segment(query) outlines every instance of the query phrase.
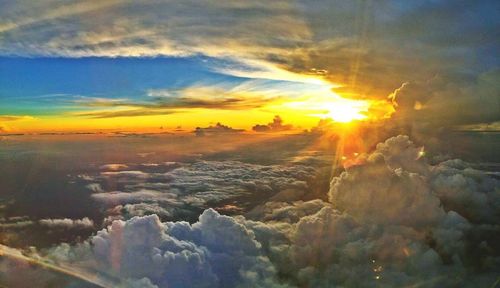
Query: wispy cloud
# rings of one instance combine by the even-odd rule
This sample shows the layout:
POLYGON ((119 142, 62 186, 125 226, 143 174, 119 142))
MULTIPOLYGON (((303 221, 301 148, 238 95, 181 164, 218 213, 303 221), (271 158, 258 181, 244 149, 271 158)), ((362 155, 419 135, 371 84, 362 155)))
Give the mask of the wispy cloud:
MULTIPOLYGON (((347 85, 359 93, 386 94, 406 80, 430 76, 439 71, 456 70, 465 65, 476 65, 462 57, 474 49, 485 49, 497 46, 495 28, 497 22, 485 20, 495 19, 494 7, 486 7, 480 3, 468 5, 468 9, 461 9, 450 3, 425 3, 411 2, 400 4, 391 1, 371 2, 320 1, 312 5, 299 1, 295 4, 284 1, 254 1, 247 3, 228 1, 186 1, 180 2, 160 1, 152 3, 116 1, 84 1, 62 5, 57 1, 38 3, 12 3, 0 12, 0 54, 33 55, 49 55, 73 57, 92 56, 182 56, 199 54, 268 66, 267 73, 260 73, 259 77, 298 78, 292 75, 308 74, 312 71, 324 71, 323 76, 331 82, 347 85), (425 19, 420 26, 414 25, 414 19, 425 19), (468 40, 476 38, 480 30, 481 41, 468 40), (486 21, 477 22, 478 14, 486 21), (414 65, 424 60, 425 65, 414 65), (447 25, 452 21, 458 25, 447 25)), ((256 72, 244 71, 228 67, 227 72, 255 77, 256 72)), ((478 57, 493 59, 492 53, 482 53, 478 57)))
POLYGON ((161 115, 168 115, 177 112, 165 109, 142 109, 119 110, 117 111, 100 111, 82 112, 72 113, 76 116, 97 119, 111 118, 124 117, 148 116, 161 115))
POLYGON ((53 20, 74 16, 78 16, 89 12, 101 10, 121 2, 121 0, 108 0, 97 2, 88 1, 71 3, 63 5, 54 1, 47 3, 34 4, 33 7, 35 11, 22 11, 27 13, 20 17, 17 15, 12 18, 6 17, 4 21, 0 26, 0 33, 3 33, 23 28, 27 26, 35 26, 44 22, 49 22, 53 20), (39 11, 35 10, 42 10, 42 13, 35 13, 39 11))
POLYGON ((31 120, 35 119, 34 117, 26 115, 18 116, 20 115, 0 115, 0 122, 7 122, 25 120, 31 120))
POLYGON ((252 85, 245 84, 229 88, 225 88, 216 85, 210 86, 195 86, 182 89, 151 89, 146 92, 147 98, 138 100, 128 99, 114 99, 90 97, 79 97, 72 101, 77 107, 104 108, 113 110, 89 111, 82 111, 70 113, 73 115, 92 118, 106 118, 139 116, 156 115, 164 115, 183 112, 190 109, 212 109, 235 110, 243 110, 260 108, 271 103, 276 103, 284 99, 284 95, 277 92, 279 91, 263 90, 259 91, 252 85))
POLYGON ((11 132, 9 131, 15 130, 14 127, 16 122, 34 120, 37 118, 27 115, 0 115, 0 133, 11 132))

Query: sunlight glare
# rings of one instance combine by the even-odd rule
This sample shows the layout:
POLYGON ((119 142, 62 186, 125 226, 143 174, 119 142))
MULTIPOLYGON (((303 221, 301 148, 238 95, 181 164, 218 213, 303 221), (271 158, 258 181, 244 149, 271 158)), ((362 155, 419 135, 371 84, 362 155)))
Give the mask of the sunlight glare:
POLYGON ((346 123, 351 122, 357 120, 362 120, 367 118, 367 114, 363 114, 368 111, 368 104, 364 101, 360 101, 346 100, 342 99, 334 102, 329 103, 325 103, 325 107, 327 111, 325 116, 337 122, 346 123))
POLYGON ((346 123, 358 120, 363 120, 368 118, 368 111, 370 107, 370 101, 364 100, 357 100, 347 99, 340 96, 331 91, 331 87, 323 85, 314 87, 315 90, 311 89, 308 96, 306 96, 299 100, 286 103, 283 106, 296 110, 301 110, 310 115, 322 118, 327 118, 331 119, 335 122, 346 123))

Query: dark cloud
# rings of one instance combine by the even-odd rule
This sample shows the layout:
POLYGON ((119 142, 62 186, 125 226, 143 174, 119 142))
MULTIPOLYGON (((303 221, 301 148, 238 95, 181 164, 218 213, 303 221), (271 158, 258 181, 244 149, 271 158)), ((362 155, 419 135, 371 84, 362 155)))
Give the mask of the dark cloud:
POLYGON ((412 82, 403 84, 400 88, 396 89, 390 96, 396 108, 396 113, 392 116, 396 123, 409 129, 430 126, 434 129, 440 127, 448 127, 456 125, 486 123, 500 120, 500 86, 497 80, 500 76, 500 72, 496 70, 479 75, 477 79, 471 83, 461 83, 440 77, 436 77, 427 82, 412 82))
POLYGON ((252 129, 256 132, 274 132, 287 131, 293 129, 293 126, 290 124, 283 124, 283 122, 282 118, 278 115, 276 115, 273 119, 273 121, 269 123, 264 125, 260 124, 258 124, 252 127, 252 129))
POLYGON ((229 133, 239 133, 244 131, 244 129, 236 129, 222 124, 218 122, 216 125, 212 126, 212 125, 207 127, 201 128, 203 127, 196 127, 196 129, 192 132, 194 132, 196 136, 203 136, 212 134, 229 133))

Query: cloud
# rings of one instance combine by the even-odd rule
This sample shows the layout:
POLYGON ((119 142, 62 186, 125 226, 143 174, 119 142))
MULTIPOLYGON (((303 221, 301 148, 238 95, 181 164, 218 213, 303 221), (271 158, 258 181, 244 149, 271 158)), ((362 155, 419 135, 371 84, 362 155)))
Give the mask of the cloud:
POLYGON ((126 105, 127 99, 113 99, 98 97, 94 97, 84 96, 78 95, 64 94, 61 96, 65 97, 69 97, 69 99, 64 101, 68 103, 74 103, 78 104, 82 106, 91 107, 110 107, 126 105))
POLYGON ((457 131, 468 132, 499 132, 500 130, 500 121, 494 121, 496 122, 482 123, 477 124, 461 125, 456 126, 453 128, 457 131))
POLYGON ((228 85, 220 84, 202 85, 198 84, 186 87, 182 89, 151 89, 147 91, 147 95, 154 101, 153 107, 156 106, 162 108, 193 108, 224 109, 241 110, 261 107, 268 103, 275 102, 283 98, 282 91, 278 90, 274 86, 263 81, 250 80, 238 85, 232 85, 228 87, 228 85))
POLYGON ((104 164, 106 165, 101 165, 99 168, 102 170, 108 170, 115 171, 125 169, 126 169, 129 167, 125 164, 104 164))
POLYGON ((0 229, 6 230, 9 229, 21 229, 35 224, 29 217, 25 216, 18 216, 16 217, 0 218, 0 229))
MULTIPOLYGON (((242 21, 237 15, 253 15, 257 19, 265 21, 268 27, 267 36, 286 33, 298 41, 306 32, 296 25, 298 21, 286 14, 294 8, 284 3, 270 5, 266 3, 238 4, 227 2, 223 3, 215 1, 201 5, 194 0, 180 5, 162 1, 148 5, 115 1, 99 4, 87 3, 60 5, 49 3, 43 6, 37 5, 10 5, 11 10, 18 12, 5 18, 2 24, 10 29, 3 29, 3 37, 13 41, 12 45, 8 45, 9 41, 2 42, 2 52, 8 54, 31 54, 85 56, 126 56, 189 55, 204 51, 210 54, 222 54, 224 50, 219 44, 221 40, 230 40, 226 35, 226 29, 219 31, 213 27, 232 27, 235 40, 227 42, 225 46, 240 49, 245 43, 245 37, 256 38, 263 34, 254 29, 260 26, 258 21, 242 21), (46 32, 30 40, 32 48, 24 41, 18 41, 25 37, 17 34, 30 34, 36 32, 46 32), (75 19, 86 23, 78 28, 71 26, 75 19), (92 15, 100 15, 89 22, 86 17, 92 10, 92 15), (286 24, 295 26, 294 32, 287 32, 286 24), (128 9, 133 9, 135 13, 127 13, 128 9), (200 23, 214 23, 209 26, 200 23), (195 14, 199 19, 191 19, 195 14), (14 51, 14 47, 22 50, 14 51), (31 25, 22 25, 27 22, 31 25), (42 44, 42 40, 48 41, 42 44)), ((263 41, 263 46, 273 47, 263 41)), ((284 38, 283 42, 290 42, 284 38)))
MULTIPOLYGON (((209 209, 199 216, 199 221, 191 225, 186 222, 173 222, 161 223, 156 215, 140 217, 135 217, 126 222, 116 220, 106 229, 99 232, 88 241, 93 245, 85 244, 79 248, 85 250, 84 254, 88 261, 93 261, 105 271, 113 272, 124 278, 141 279, 146 278, 159 287, 196 287, 205 286, 234 287, 239 284, 248 287, 256 285, 263 288, 265 284, 273 285, 274 270, 268 259, 261 254, 261 245, 254 238, 253 232, 232 218, 220 215, 213 210, 209 209)), ((58 248, 52 252, 52 259, 59 261, 81 260, 71 258, 67 251, 58 248)))
POLYGON ((137 204, 127 204, 122 207, 125 220, 131 218, 135 216, 156 215, 163 218, 173 218, 173 213, 169 209, 158 206, 158 204, 139 203, 137 204))
POLYGON ((394 121, 400 125, 412 129, 436 129, 435 127, 443 126, 447 127, 455 125, 474 124, 484 123, 496 121, 500 120, 500 101, 498 97, 500 90, 500 86, 496 80, 500 75, 500 70, 493 70, 488 72, 480 74, 472 83, 460 83, 451 79, 446 79, 442 77, 437 77, 425 82, 410 82, 404 84, 390 95, 390 98, 396 107, 396 112, 393 116, 394 121))
POLYGON ((162 192, 156 191, 143 190, 139 190, 132 193, 115 191, 111 192, 105 192, 95 193, 91 195, 92 198, 100 203, 104 204, 106 206, 112 206, 121 205, 129 203, 140 203, 150 201, 157 201, 172 202, 176 203, 176 195, 171 193, 162 192), (168 200, 173 199, 170 201, 168 200))
POLYGON ((248 219, 257 220, 268 222, 269 221, 277 221, 291 223, 297 223, 299 220, 308 215, 312 215, 316 213, 328 204, 323 201, 318 199, 304 202, 305 201, 298 201, 298 199, 294 199, 291 203, 276 201, 267 202, 262 205, 256 207, 245 215, 248 219))
POLYGON ((500 220, 500 216, 498 212, 500 208, 500 196, 497 192, 499 181, 483 171, 473 169, 469 164, 458 159, 443 162, 437 165, 432 168, 432 180, 431 185, 436 194, 440 199, 444 207, 448 210, 452 210, 457 212, 471 221, 477 223, 492 223, 500 220))
POLYGON ((6 133, 16 129, 12 126, 18 121, 25 121, 34 120, 35 118, 31 116, 27 115, 0 115, 0 133, 6 133), (4 122, 14 122, 11 126, 11 124, 8 125, 4 122))
MULTIPOLYGON (((309 214, 294 217, 295 226, 284 230, 291 244, 279 244, 273 248, 282 247, 269 256, 280 272, 296 280, 300 286, 320 286, 335 284, 343 286, 368 287, 379 285, 391 287, 405 285, 437 285, 441 287, 453 287, 458 283, 465 287, 475 287, 478 281, 485 285, 496 282, 494 274, 496 264, 479 265, 480 261, 497 261, 498 257, 491 254, 495 236, 499 228, 490 226, 491 221, 498 221, 496 212, 500 209, 495 191, 499 181, 489 177, 486 173, 471 169, 467 163, 457 160, 432 166, 426 163, 419 153, 419 149, 405 136, 398 136, 378 145, 373 153, 361 157, 366 158, 359 165, 350 167, 338 177, 333 178, 329 194, 331 205, 324 203, 319 210, 311 210, 309 214), (485 249, 474 249, 483 243, 485 249), (480 235, 476 239, 471 235, 480 235), (480 269, 473 272, 469 269, 480 269)), ((275 218, 265 218, 272 227, 276 227, 275 218)), ((283 205, 274 211, 282 210, 289 205, 283 205)))
POLYGON ((231 133, 237 133, 245 131, 242 129, 235 129, 231 127, 222 124, 218 122, 215 126, 210 126, 202 128, 197 126, 194 132, 197 136, 204 136, 207 134, 231 133))
POLYGON ((293 129, 293 126, 290 124, 283 124, 283 122, 282 118, 278 115, 276 115, 273 119, 273 121, 269 123, 264 125, 258 124, 252 127, 252 130, 256 132, 274 132, 287 131, 293 129))
POLYGON ((393 1, 359 3, 338 1, 320 1, 312 5, 301 0, 294 4, 281 1, 272 4, 260 1, 245 4, 228 1, 210 1, 202 5, 195 1, 180 3, 161 1, 153 3, 130 3, 122 1, 111 1, 98 4, 85 1, 81 3, 61 5, 55 1, 44 4, 11 3, 2 14, 0 52, 4 55, 46 55, 71 57, 94 56, 184 56, 201 54, 224 59, 228 58, 248 68, 225 67, 228 73, 257 77, 287 79, 304 77, 313 73, 330 81, 345 86, 341 89, 347 94, 382 98, 406 81, 423 81, 438 73, 453 74, 488 70, 499 65, 495 59, 497 22, 496 3, 471 3, 457 6, 449 2, 435 2, 423 3, 412 1, 402 5, 393 1), (259 71, 247 67, 261 67, 259 71), (417 20, 423 25, 414 25, 417 20))
POLYGON ((14 122, 21 121, 34 120, 35 118, 31 116, 25 115, 19 116, 21 115, 0 115, 0 133, 5 133, 10 131, 13 130, 13 126, 12 128, 10 124, 8 125, 4 123, 6 122, 14 122))
MULTIPOLYGON (((327 202, 319 199, 308 201, 296 200, 296 193, 283 193, 282 197, 257 207, 245 215, 230 217, 221 215, 213 209, 206 209, 194 223, 179 222, 161 222, 157 215, 138 216, 129 219, 112 221, 109 226, 82 243, 73 246, 65 244, 40 253, 48 263, 83 268, 127 279, 128 283, 145 283, 162 287, 198 287, 203 285, 223 287, 328 287, 332 285, 347 287, 400 287, 404 286, 475 287, 492 286, 497 280, 500 260, 497 242, 500 201, 498 194, 499 180, 491 177, 485 172, 473 169, 470 164, 460 160, 451 160, 430 165, 421 149, 404 136, 399 135, 378 144, 373 153, 358 155, 360 161, 332 179, 327 202)), ((132 179, 171 179, 166 182, 183 192, 178 195, 196 195, 195 191, 211 191, 210 200, 218 191, 224 194, 244 188, 243 183, 262 181, 267 186, 279 185, 281 191, 289 189, 288 185, 309 174, 305 167, 265 166, 231 162, 201 161, 174 169, 166 173, 150 173, 146 178, 140 173, 126 173, 132 179), (169 181, 180 179, 175 185, 169 181)), ((139 215, 143 211, 160 211, 151 203, 136 203, 118 207, 139 215)), ((105 179, 124 176, 119 171, 112 174, 98 174, 105 179)))
POLYGON ((107 118, 164 115, 183 112, 188 109, 198 108, 203 109, 244 110, 262 107, 270 103, 274 103, 283 99, 282 95, 271 89, 265 87, 260 89, 257 84, 247 83, 244 85, 237 85, 231 88, 214 85, 202 86, 193 86, 184 88, 179 90, 157 89, 151 89, 147 91, 148 98, 141 100, 119 99, 113 99, 79 96, 69 103, 79 107, 106 108, 106 110, 71 112, 71 115, 96 119, 107 118))
POLYGON ((31 116, 27 116, 9 115, 0 115, 0 122, 21 121, 19 120, 30 120, 35 119, 31 116))
POLYGON ((66 218, 60 219, 41 219, 37 222, 41 225, 49 228, 72 229, 90 229, 94 228, 94 222, 90 219, 87 217, 85 217, 81 219, 70 219, 66 218))
POLYGON ((101 111, 83 112, 73 113, 77 116, 95 119, 114 118, 119 117, 132 117, 143 116, 162 115, 166 115, 171 114, 176 112, 170 110, 160 109, 134 109, 132 110, 128 110, 106 111, 101 111))
POLYGON ((339 210, 344 211, 353 216, 361 222, 388 223, 410 226, 424 226, 433 225, 444 215, 439 198, 435 196, 423 177, 427 171, 422 168, 424 159, 414 160, 419 157, 417 148, 411 147, 411 142, 405 137, 389 139, 386 143, 378 144, 376 152, 372 153, 363 165, 353 166, 339 177, 333 179, 329 194, 330 202, 339 210), (419 211, 426 211, 426 213, 419 213, 419 211))
MULTIPOLYGON (((10 287, 28 287, 36 283, 41 286, 76 287, 129 287, 128 285, 123 286, 118 283, 109 279, 104 279, 92 272, 85 271, 76 267, 62 267, 58 265, 54 265, 39 256, 32 246, 29 251, 23 251, 2 245, 0 245, 0 250, 2 254, 2 258, 0 262, 0 266, 1 284, 10 287)), ((148 281, 138 280, 125 280, 121 282, 128 284, 139 283, 148 283, 148 281)), ((68 251, 69 244, 64 244, 56 249, 68 251)), ((153 286, 143 286, 147 288, 153 286)))
MULTIPOLYGON (((128 219, 133 216, 139 216, 157 214, 165 219, 175 219, 196 213, 209 206, 224 210, 224 201, 244 197, 249 198, 246 205, 255 205, 262 200, 258 197, 249 197, 260 195, 267 198, 277 195, 278 199, 285 199, 296 200, 302 196, 311 193, 312 189, 309 185, 313 180, 317 170, 310 166, 301 164, 289 165, 261 165, 244 163, 236 161, 197 161, 189 164, 173 163, 169 162, 152 165, 138 164, 120 164, 120 169, 132 168, 138 170, 101 171, 95 175, 78 175, 79 180, 86 188, 93 192, 90 197, 108 210, 105 215, 122 217, 128 219)), ((110 164, 99 167, 108 169, 115 168, 116 164, 110 164)), ((233 207, 232 211, 238 211, 244 207, 233 207)))

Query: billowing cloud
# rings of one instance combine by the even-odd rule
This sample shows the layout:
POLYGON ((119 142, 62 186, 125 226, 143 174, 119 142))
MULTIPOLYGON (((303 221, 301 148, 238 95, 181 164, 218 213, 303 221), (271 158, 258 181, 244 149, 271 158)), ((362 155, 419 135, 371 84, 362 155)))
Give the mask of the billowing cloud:
MULTIPOLYGON (((124 278, 141 279, 146 278, 159 287, 235 287, 239 285, 246 287, 268 287, 274 284, 275 271, 269 260, 261 253, 261 244, 255 240, 254 233, 236 220, 227 216, 222 216, 213 210, 209 209, 199 216, 199 221, 192 225, 186 222, 173 222, 161 223, 156 215, 140 217, 135 217, 126 222, 122 221, 115 221, 106 229, 99 232, 88 241, 92 245, 84 244, 80 245, 78 253, 105 271, 112 272, 124 278)), ((61 247, 53 250, 51 256, 54 260, 67 262, 83 260, 61 247)))
POLYGON ((409 130, 424 130, 435 129, 440 126, 447 126, 468 124, 487 123, 500 120, 500 86, 497 80, 500 75, 500 70, 494 70, 480 75, 475 79, 473 83, 466 83, 454 82, 449 79, 445 79, 442 77, 436 77, 428 81, 422 82, 410 82, 404 84, 390 95, 390 98, 396 106, 396 113, 392 116, 395 122, 409 130))
POLYGON ((330 200, 337 209, 344 211, 364 222, 387 223, 400 224, 410 226, 432 225, 443 216, 444 212, 441 207, 440 201, 427 184, 425 177, 427 173, 423 159, 415 160, 419 158, 419 150, 410 146, 407 138, 400 137, 388 140, 394 141, 377 145, 377 151, 370 155, 363 165, 349 167, 347 172, 338 177, 333 179, 329 194, 330 200), (419 211, 426 211, 426 213, 419 214, 419 211), (381 207, 387 207, 381 211, 381 207))

